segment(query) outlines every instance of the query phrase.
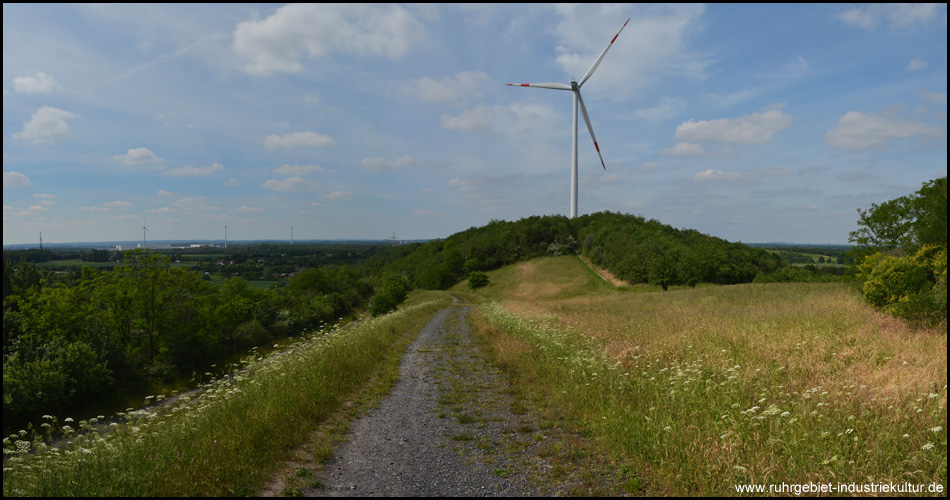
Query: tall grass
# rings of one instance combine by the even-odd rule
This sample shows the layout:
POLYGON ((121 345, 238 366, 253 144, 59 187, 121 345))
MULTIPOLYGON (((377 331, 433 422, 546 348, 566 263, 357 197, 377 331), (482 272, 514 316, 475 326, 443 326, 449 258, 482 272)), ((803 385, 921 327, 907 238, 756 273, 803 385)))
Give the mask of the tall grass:
POLYGON ((583 283, 575 259, 547 259, 531 263, 532 267, 499 271, 492 283, 535 281, 515 288, 495 287, 493 301, 481 307, 477 319, 480 333, 494 346, 494 357, 551 404, 583 419, 604 446, 614 451, 625 464, 641 471, 659 493, 694 495, 734 495, 739 484, 876 483, 941 484, 947 488, 947 397, 946 330, 915 331, 866 307, 858 296, 839 284, 778 284, 711 287, 662 293, 619 293, 580 285, 587 293, 569 298, 565 288, 534 301, 525 295, 525 285, 542 291, 552 286, 544 276, 559 276, 554 282, 583 283))
POLYGON ((200 395, 180 398, 176 403, 120 414, 121 423, 114 422, 101 429, 104 417, 77 423, 48 416, 42 428, 25 430, 4 439, 3 496, 165 496, 246 495, 256 493, 272 472, 287 457, 290 450, 301 443, 316 424, 339 408, 342 402, 366 383, 386 358, 399 358, 414 333, 440 308, 447 304, 445 296, 416 295, 415 304, 348 328, 327 329, 309 333, 282 351, 246 359, 243 369, 211 383, 200 395), (50 446, 48 438, 60 433, 71 439, 64 447, 50 446))

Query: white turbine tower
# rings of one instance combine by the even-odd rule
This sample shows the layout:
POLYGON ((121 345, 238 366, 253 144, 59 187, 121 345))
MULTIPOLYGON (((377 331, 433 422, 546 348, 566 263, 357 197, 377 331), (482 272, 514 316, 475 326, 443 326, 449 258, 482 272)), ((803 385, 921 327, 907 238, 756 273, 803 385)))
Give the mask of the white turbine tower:
POLYGON ((147 221, 145 221, 143 227, 141 228, 143 231, 143 251, 147 250, 146 232, 148 231, 147 226, 147 221))
POLYGON ((577 189, 578 179, 578 107, 579 107, 605 171, 606 169, 599 147, 592 128, 591 123, 580 93, 580 89, 591 76, 602 60, 607 52, 629 21, 628 19, 588 70, 580 82, 572 80, 569 85, 560 83, 537 83, 505 84, 509 86, 536 87, 540 88, 573 91, 573 110, 572 165, 570 215, 572 219, 577 217, 577 209, 578 193, 577 189))

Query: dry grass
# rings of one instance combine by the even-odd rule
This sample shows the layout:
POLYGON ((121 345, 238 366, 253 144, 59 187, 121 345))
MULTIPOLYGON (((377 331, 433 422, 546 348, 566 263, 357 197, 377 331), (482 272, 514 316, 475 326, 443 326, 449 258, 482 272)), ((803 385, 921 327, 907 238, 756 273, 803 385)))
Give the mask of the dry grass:
POLYGON ((682 494, 736 494, 729 484, 834 481, 946 482, 946 330, 915 330, 866 306, 858 295, 841 284, 757 284, 650 293, 624 292, 590 283, 594 278, 577 259, 540 259, 495 273, 492 282, 517 284, 493 291, 494 304, 483 307, 483 334, 492 341, 506 364, 534 380, 548 402, 585 418, 608 446, 653 478, 661 490, 682 494))
POLYGON ((616 287, 628 286, 630 284, 613 275, 609 270, 595 266, 586 256, 579 255, 579 258, 591 269, 603 278, 607 282, 616 287))

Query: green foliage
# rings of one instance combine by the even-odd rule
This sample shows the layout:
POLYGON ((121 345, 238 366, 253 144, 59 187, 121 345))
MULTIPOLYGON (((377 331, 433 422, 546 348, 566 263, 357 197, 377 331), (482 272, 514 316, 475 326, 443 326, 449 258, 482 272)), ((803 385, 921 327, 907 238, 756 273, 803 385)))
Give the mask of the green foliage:
POLYGON ((858 223, 859 229, 849 234, 849 241, 873 251, 907 254, 912 253, 925 245, 947 245, 947 178, 943 177, 923 184, 921 189, 909 195, 885 202, 879 205, 873 204, 869 210, 858 209, 859 218, 858 223))
POLYGON ((366 275, 382 275, 388 273, 405 273, 412 287, 430 289, 447 289, 475 271, 486 271, 524 260, 547 255, 560 255, 581 252, 597 265, 608 269, 616 276, 631 283, 655 283, 659 286, 683 285, 694 286, 701 282, 728 284, 750 282, 759 274, 772 272, 781 267, 780 258, 767 252, 704 235, 695 230, 678 230, 654 220, 648 221, 639 216, 602 212, 571 220, 561 216, 531 217, 512 222, 494 220, 485 226, 456 233, 447 239, 389 249, 368 260, 362 267, 366 275))
POLYGON ((473 290, 483 287, 488 286, 490 283, 489 277, 485 272, 475 271, 470 273, 468 279, 469 287, 473 290))
POLYGON ((360 274, 346 267, 306 269, 290 280, 285 288, 260 289, 237 277, 215 287, 202 275, 184 267, 172 266, 170 256, 138 250, 124 253, 125 264, 110 271, 98 271, 85 267, 66 282, 24 260, 15 265, 9 260, 4 261, 4 426, 20 426, 42 414, 76 409, 121 392, 207 370, 209 366, 228 357, 280 337, 334 323, 363 305, 373 289, 360 274))
POLYGON ((858 267, 858 278, 863 282, 862 291, 865 299, 868 303, 893 315, 913 322, 932 325, 946 322, 947 309, 946 294, 947 268, 947 247, 935 246, 925 246, 913 256, 898 257, 876 253, 866 258, 858 267))
POLYGON ((581 243, 581 251, 594 263, 611 271, 614 275, 631 283, 649 283, 666 288, 672 285, 694 286, 701 282, 728 284, 751 282, 759 274, 772 272, 781 267, 781 260, 775 255, 737 243, 732 243, 691 230, 679 230, 652 220, 636 216, 602 212, 581 217, 575 220, 577 238, 581 243))
POLYGON ((859 229, 851 233, 850 240, 863 246, 855 253, 861 258, 855 273, 855 279, 868 303, 895 316, 920 324, 937 324, 946 322, 947 314, 946 288, 947 248, 947 205, 946 176, 923 184, 922 188, 914 193, 877 205, 866 211, 859 210, 859 229))
POLYGON ((36 339, 23 339, 21 349, 3 360, 3 422, 18 422, 43 412, 55 413, 65 411, 85 403, 88 398, 96 397, 114 384, 111 373, 104 363, 98 360, 92 348, 84 342, 57 338, 45 343, 32 342, 36 339))
POLYGON ((567 255, 575 253, 578 247, 578 243, 573 236, 568 236, 559 238, 548 246, 547 252, 555 256, 567 255))
POLYGON ((409 285, 405 277, 400 275, 389 279, 379 293, 373 297, 369 310, 373 316, 377 316, 385 314, 394 310, 408 297, 409 285))

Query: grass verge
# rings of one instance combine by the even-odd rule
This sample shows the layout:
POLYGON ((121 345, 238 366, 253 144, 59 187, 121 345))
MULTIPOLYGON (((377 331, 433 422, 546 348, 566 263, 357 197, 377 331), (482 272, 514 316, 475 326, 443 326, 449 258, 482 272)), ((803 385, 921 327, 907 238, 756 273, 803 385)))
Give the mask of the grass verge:
POLYGON ((394 357, 398 358, 409 341, 436 311, 449 304, 446 294, 415 294, 400 310, 343 329, 313 332, 276 354, 246 359, 244 368, 231 377, 219 379, 198 396, 150 410, 133 411, 119 415, 124 422, 111 424, 110 432, 95 431, 99 418, 74 424, 68 417, 62 423, 50 416, 42 428, 25 430, 4 439, 3 496, 211 496, 256 494, 273 471, 288 459, 291 451, 307 438, 312 429, 339 409, 344 402, 363 387, 394 357), (73 438, 61 448, 49 446, 47 439, 55 430, 73 438))

